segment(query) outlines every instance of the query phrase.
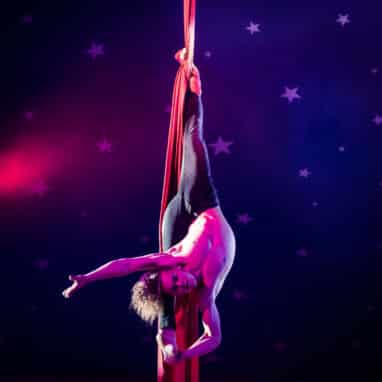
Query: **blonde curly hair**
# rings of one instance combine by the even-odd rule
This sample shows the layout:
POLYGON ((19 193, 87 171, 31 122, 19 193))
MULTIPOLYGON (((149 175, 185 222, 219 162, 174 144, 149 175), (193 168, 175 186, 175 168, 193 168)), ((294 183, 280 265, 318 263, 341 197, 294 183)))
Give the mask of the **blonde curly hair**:
POLYGON ((130 309, 134 310, 139 317, 151 326, 163 308, 163 298, 160 292, 160 281, 159 272, 145 272, 133 286, 131 290, 131 296, 130 309))

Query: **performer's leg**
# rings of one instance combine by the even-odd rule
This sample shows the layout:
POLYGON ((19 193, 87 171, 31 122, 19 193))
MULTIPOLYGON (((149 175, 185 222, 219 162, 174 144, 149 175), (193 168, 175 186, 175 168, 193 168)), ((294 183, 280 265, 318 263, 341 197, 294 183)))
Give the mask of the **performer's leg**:
POLYGON ((203 134, 203 109, 201 97, 188 90, 186 96, 184 110, 184 119, 185 123, 183 152, 182 169, 179 190, 184 198, 185 208, 194 218, 203 211, 209 208, 215 207, 219 205, 219 199, 212 179, 208 153, 203 134))
POLYGON ((166 208, 165 212, 163 216, 162 229, 163 249, 164 251, 168 250, 171 246, 182 240, 187 233, 188 228, 192 221, 192 216, 186 211, 184 202, 182 194, 179 191, 172 199, 166 208))

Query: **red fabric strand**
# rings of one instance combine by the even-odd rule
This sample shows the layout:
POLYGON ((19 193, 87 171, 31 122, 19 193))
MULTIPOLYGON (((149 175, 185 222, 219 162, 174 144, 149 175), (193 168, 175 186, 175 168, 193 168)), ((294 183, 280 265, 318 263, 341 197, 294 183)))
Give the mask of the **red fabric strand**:
MULTIPOLYGON (((168 204, 177 192, 181 173, 181 169, 183 150, 183 115, 184 101, 187 88, 187 73, 182 65, 177 72, 174 84, 172 100, 172 106, 166 155, 164 181, 163 185, 159 224, 159 251, 163 253, 162 225, 164 212, 168 204)), ((192 291, 189 295, 176 299, 175 314, 177 331, 176 334, 178 346, 180 350, 184 350, 188 347, 199 337, 198 328, 198 308, 196 302, 196 293, 192 291)), ((158 382, 199 382, 199 360, 196 356, 193 359, 184 361, 174 366, 163 363, 163 358, 159 347, 157 360, 158 362, 158 382)), ((184 0, 184 35, 185 47, 187 51, 187 60, 189 64, 193 63, 194 56, 195 34, 195 18, 196 0, 184 0)))

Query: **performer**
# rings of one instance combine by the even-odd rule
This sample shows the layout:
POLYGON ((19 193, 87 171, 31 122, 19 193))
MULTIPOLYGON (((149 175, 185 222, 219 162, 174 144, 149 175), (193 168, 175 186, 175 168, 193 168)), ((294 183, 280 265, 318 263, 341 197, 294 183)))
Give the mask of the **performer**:
MULTIPOLYGON (((198 69, 194 66, 186 68, 189 78, 189 88, 185 96, 183 151, 181 175, 178 191, 168 205, 164 214, 162 228, 164 253, 154 253, 138 257, 113 260, 86 274, 68 276, 73 284, 61 293, 68 299, 76 291, 91 282, 109 278, 126 276, 134 272, 146 271, 132 289, 131 306, 144 321, 152 324, 157 317, 160 322, 158 335, 156 339, 163 353, 165 362, 173 364, 192 357, 205 355, 218 347, 222 339, 219 312, 216 305, 216 299, 233 264, 236 246, 235 236, 220 207, 217 193, 212 180, 207 148, 203 136, 203 110, 201 98, 201 81, 198 69), (179 351, 176 344, 174 309, 174 298, 192 291, 196 290, 198 308, 201 313, 204 332, 193 344, 183 351, 179 351)), ((187 51, 183 48, 174 56, 181 65, 188 65, 185 59, 187 51)))

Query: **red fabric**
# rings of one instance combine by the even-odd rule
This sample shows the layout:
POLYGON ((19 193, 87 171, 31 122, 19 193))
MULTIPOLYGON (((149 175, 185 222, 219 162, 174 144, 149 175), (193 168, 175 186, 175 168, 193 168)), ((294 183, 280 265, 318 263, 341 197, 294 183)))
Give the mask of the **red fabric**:
MULTIPOLYGON (((183 111, 185 95, 187 88, 187 73, 182 65, 177 72, 174 84, 172 100, 172 109, 171 113, 166 156, 164 180, 162 195, 159 225, 159 251, 163 253, 162 227, 162 223, 164 212, 168 204, 177 191, 181 173, 181 169, 183 150, 183 111)), ((178 346, 181 351, 190 346, 199 336, 198 311, 194 293, 191 293, 187 296, 176 299, 175 314, 177 331, 176 333, 178 346)), ((184 361, 174 366, 163 363, 162 353, 158 347, 158 382, 199 382, 199 360, 196 356, 193 359, 184 361)), ((196 0, 184 0, 184 29, 185 47, 187 51, 187 61, 193 64, 195 37, 195 10, 196 0)))

